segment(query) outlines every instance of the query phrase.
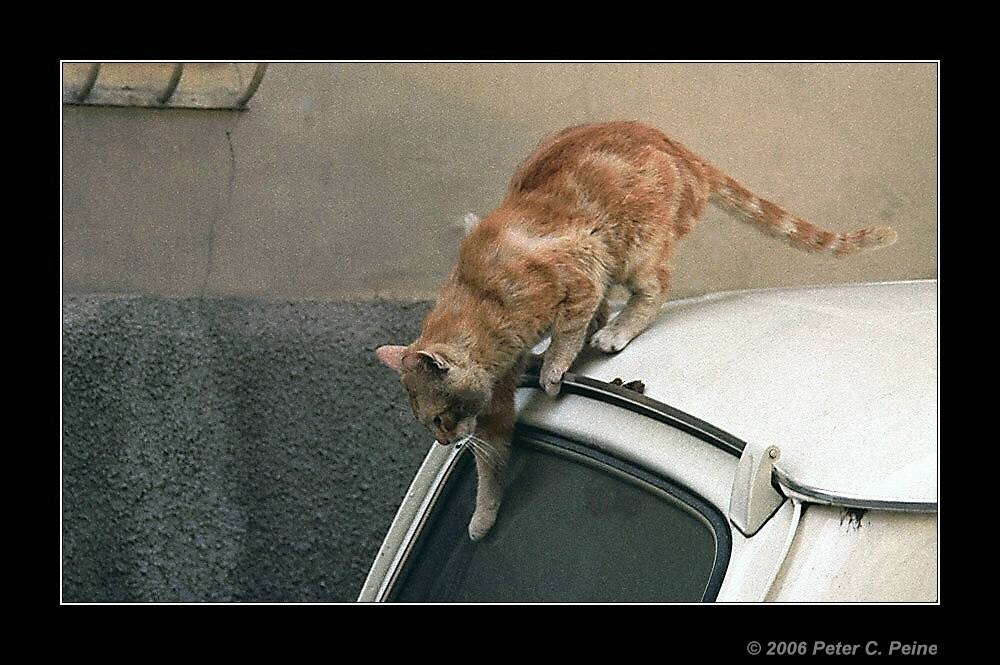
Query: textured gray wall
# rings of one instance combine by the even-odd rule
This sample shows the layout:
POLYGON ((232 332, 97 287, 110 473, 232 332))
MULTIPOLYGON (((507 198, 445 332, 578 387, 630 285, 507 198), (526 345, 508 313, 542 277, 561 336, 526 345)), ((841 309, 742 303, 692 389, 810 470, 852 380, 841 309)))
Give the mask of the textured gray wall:
POLYGON ((374 358, 373 348, 387 340, 412 338, 427 307, 427 303, 261 303, 242 300, 70 297, 64 303, 63 433, 64 601, 353 601, 405 491, 431 440, 412 418, 398 380, 374 358))

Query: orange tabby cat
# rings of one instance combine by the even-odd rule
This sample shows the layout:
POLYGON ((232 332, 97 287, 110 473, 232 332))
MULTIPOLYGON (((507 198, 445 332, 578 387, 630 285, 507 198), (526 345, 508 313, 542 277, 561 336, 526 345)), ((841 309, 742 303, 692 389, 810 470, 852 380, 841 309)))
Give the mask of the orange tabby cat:
POLYGON ((666 299, 671 274, 670 259, 676 241, 690 232, 710 198, 730 207, 768 233, 806 251, 843 256, 861 249, 894 243, 896 232, 884 226, 842 234, 821 230, 757 196, 656 129, 637 122, 612 122, 572 127, 545 138, 516 171, 503 204, 472 228, 461 244, 458 262, 441 288, 438 301, 424 321, 420 337, 408 346, 383 345, 376 352, 381 361, 399 372, 416 418, 444 445, 465 439, 475 452, 478 476, 476 508, 468 529, 473 541, 482 538, 494 524, 502 495, 501 475, 508 455, 514 417, 513 395, 530 349, 548 332, 552 334, 540 373, 540 384, 550 396, 558 394, 561 378, 586 342, 607 353, 619 351, 648 326, 666 299), (625 285, 632 295, 618 316, 609 322, 606 295, 613 284, 625 285))

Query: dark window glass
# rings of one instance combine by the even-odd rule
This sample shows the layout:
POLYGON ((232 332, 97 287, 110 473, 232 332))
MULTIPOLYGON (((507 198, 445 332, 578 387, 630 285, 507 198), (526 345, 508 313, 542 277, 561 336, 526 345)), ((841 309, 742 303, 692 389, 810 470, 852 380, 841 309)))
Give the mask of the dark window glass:
POLYGON ((639 469, 572 442, 535 431, 521 430, 515 440, 509 471, 509 483, 496 525, 483 541, 471 542, 466 527, 473 511, 476 483, 475 465, 470 451, 463 452, 432 510, 388 598, 406 602, 570 602, 600 601, 667 602, 713 600, 729 558, 730 538, 727 523, 721 513, 701 499, 639 469))

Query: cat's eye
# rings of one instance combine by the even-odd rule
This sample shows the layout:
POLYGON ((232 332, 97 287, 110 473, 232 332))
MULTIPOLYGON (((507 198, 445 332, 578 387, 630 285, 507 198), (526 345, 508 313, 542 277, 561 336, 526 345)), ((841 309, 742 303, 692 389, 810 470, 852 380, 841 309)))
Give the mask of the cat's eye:
POLYGON ((434 426, 441 427, 442 423, 442 419, 440 415, 436 415, 433 419, 434 426))

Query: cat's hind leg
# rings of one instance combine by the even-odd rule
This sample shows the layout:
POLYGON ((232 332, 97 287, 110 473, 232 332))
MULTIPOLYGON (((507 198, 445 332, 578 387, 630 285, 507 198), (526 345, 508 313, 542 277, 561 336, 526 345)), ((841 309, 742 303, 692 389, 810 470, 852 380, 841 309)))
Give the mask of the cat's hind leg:
POLYGON ((587 329, 586 339, 588 343, 595 333, 604 327, 607 323, 610 311, 610 305, 606 296, 600 304, 592 317, 587 329))
POLYGON ((668 251, 639 267, 627 280, 627 285, 632 294, 622 311, 612 320, 591 336, 590 345, 607 353, 613 353, 621 350, 650 324, 667 298, 671 274, 668 251))

